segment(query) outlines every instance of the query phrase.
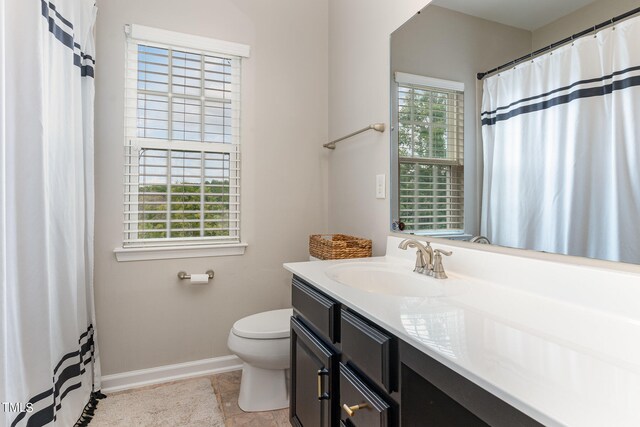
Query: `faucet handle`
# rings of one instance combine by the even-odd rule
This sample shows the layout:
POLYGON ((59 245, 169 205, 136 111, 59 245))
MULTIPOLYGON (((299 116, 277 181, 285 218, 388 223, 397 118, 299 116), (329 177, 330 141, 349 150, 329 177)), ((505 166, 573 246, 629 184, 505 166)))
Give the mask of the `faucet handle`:
POLYGON ((452 255, 452 251, 448 251, 440 249, 434 249, 434 253, 437 254, 445 255, 446 256, 450 256, 452 255))
POLYGON ((423 254, 419 249, 416 252, 416 260, 415 267, 413 271, 419 273, 424 273, 425 269, 427 268, 427 264, 423 254))
POLYGON ((434 252, 433 273, 432 276, 437 279, 445 279, 449 276, 446 275, 442 261, 442 255, 448 256, 452 255, 452 252, 439 249, 435 249, 434 252))

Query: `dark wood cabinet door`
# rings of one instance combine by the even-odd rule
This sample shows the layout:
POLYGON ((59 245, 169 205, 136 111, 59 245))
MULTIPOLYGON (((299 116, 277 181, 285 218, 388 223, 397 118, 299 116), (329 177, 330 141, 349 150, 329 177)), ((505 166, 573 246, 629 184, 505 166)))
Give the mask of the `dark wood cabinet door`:
POLYGON ((474 383, 406 343, 400 342, 401 376, 401 426, 406 427, 421 427, 426 425, 436 427, 539 427, 543 426, 536 421, 474 383))
POLYGON ((337 361, 337 353, 320 339, 296 318, 291 318, 291 379, 290 402, 290 416, 292 425, 306 427, 332 427, 336 418, 334 404, 337 392, 335 368, 337 361))

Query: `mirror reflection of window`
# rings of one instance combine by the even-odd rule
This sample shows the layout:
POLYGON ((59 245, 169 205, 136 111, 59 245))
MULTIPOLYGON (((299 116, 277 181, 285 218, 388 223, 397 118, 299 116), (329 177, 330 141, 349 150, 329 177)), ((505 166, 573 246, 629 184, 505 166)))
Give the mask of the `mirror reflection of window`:
POLYGON ((398 164, 398 178, 399 191, 397 211, 395 217, 406 226, 404 231, 421 234, 463 234, 464 227, 464 84, 402 73, 396 73, 397 93, 394 116, 397 120, 396 133, 398 164))

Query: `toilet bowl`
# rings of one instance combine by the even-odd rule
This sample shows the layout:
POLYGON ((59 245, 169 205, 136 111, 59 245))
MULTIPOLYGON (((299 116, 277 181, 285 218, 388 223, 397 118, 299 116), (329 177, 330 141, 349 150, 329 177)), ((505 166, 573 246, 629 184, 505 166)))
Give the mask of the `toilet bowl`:
POLYGON ((241 319, 234 323, 228 339, 228 348, 244 362, 238 403, 241 409, 246 412, 265 411, 285 408, 289 406, 288 387, 286 377, 286 372, 290 365, 290 319, 293 309, 282 309, 255 314, 241 319))

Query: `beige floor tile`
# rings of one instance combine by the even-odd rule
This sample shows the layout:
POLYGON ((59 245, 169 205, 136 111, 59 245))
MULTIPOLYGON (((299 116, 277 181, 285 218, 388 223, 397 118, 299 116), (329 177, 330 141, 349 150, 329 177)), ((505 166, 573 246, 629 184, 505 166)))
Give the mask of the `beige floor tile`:
POLYGON ((221 393, 238 392, 240 388, 241 376, 241 371, 235 371, 231 372, 215 375, 214 383, 214 387, 221 393))
POLYGON ((270 412, 256 412, 254 413, 245 413, 231 417, 225 420, 225 426, 228 427, 280 427, 279 426, 270 412))
POLYGON ((243 412, 238 405, 238 392, 230 392, 226 393, 220 393, 221 406, 226 419, 240 414, 244 414, 244 410, 243 412))
POLYGON ((212 386, 213 387, 215 392, 217 393, 219 392, 218 381, 218 375, 212 375, 214 376, 210 376, 210 378, 212 386))
POLYGON ((278 426, 279 427, 287 427, 291 425, 289 419, 289 409, 287 408, 288 409, 276 410, 278 411, 273 411, 272 414, 278 426))
POLYGON ((241 370, 232 372, 215 375, 210 378, 217 398, 224 415, 226 427, 290 427, 289 418, 289 412, 288 408, 276 411, 256 412, 247 413, 241 410, 237 403, 241 377, 241 370))

